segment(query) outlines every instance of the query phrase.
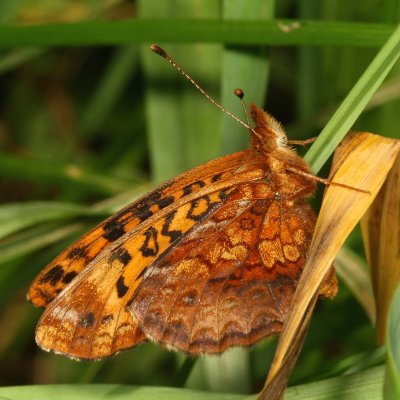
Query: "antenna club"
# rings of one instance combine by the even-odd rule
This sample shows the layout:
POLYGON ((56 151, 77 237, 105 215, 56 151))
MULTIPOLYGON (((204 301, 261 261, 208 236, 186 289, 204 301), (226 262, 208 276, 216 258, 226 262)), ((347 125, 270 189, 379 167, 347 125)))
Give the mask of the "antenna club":
POLYGON ((163 57, 164 58, 168 59, 169 58, 167 53, 159 46, 155 44, 152 44, 150 47, 151 50, 157 54, 163 57))
POLYGON ((238 88, 234 90, 234 93, 238 98, 242 100, 244 97, 244 93, 242 89, 238 88))

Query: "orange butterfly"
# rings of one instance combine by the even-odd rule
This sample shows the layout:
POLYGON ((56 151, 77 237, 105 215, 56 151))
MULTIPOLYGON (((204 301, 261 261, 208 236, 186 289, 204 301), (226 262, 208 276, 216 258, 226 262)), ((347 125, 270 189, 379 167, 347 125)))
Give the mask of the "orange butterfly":
MULTIPOLYGON (((251 148, 203 164, 171 180, 123 209, 93 229, 62 253, 37 276, 28 293, 28 298, 34 305, 46 307, 36 329, 36 340, 41 348, 78 359, 99 359, 134 346, 147 339, 189 354, 220 353, 232 346, 249 346, 270 335, 279 333, 289 309, 295 288, 305 262, 315 223, 315 216, 306 199, 315 192, 316 181, 330 182, 313 176, 308 164, 287 145, 297 143, 288 141, 280 124, 252 103, 249 112, 256 125, 253 129, 241 121, 249 130, 251 137, 251 148)), ((325 281, 319 293, 332 298, 338 289, 333 271, 325 281)), ((158 46, 153 45, 152 49, 173 64, 217 106, 223 108, 211 98, 158 46)))

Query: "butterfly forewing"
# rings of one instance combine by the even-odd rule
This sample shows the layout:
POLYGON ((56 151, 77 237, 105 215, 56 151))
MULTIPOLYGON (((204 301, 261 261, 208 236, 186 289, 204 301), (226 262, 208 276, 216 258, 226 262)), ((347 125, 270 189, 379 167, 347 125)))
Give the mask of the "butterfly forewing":
POLYGON ((232 177, 240 166, 254 162, 254 152, 248 150, 241 152, 235 153, 199 166, 175 178, 126 207, 90 231, 62 253, 39 274, 29 289, 28 298, 35 306, 46 306, 98 255, 106 249, 122 236, 131 231, 159 211, 186 196, 195 193, 205 187, 232 177))

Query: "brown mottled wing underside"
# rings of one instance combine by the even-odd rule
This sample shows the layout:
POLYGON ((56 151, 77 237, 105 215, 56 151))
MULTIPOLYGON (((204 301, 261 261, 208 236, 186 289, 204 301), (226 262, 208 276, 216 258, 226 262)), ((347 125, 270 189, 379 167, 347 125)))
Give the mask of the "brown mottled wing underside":
POLYGON ((156 213, 180 199, 216 182, 231 178, 241 166, 250 164, 257 161, 256 153, 251 150, 239 152, 208 162, 173 179, 123 209, 90 231, 62 253, 44 269, 40 273, 30 287, 27 298, 36 306, 46 306, 84 269, 89 265, 92 260, 123 236, 134 229, 156 213))
POLYGON ((172 348, 194 355, 201 353, 219 353, 234 345, 249 346, 266 336, 280 332, 283 323, 287 314, 299 275, 304 265, 315 222, 315 216, 310 206, 302 201, 275 200, 274 195, 267 186, 257 185, 263 196, 253 195, 246 199, 243 193, 255 189, 257 183, 242 188, 242 200, 237 202, 238 193, 193 230, 174 248, 147 269, 129 304, 134 317, 148 338, 172 348))

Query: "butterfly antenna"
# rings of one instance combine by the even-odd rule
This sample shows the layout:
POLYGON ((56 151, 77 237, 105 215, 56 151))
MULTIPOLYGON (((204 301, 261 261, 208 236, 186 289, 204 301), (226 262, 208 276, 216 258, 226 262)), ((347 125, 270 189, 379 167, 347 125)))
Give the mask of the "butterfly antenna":
MULTIPOLYGON (((218 108, 249 130, 253 132, 253 128, 250 127, 248 121, 245 123, 239 118, 235 115, 227 110, 220 104, 209 95, 190 75, 178 64, 160 47, 154 44, 150 46, 152 51, 166 59, 170 63, 190 81, 208 100, 218 108)), ((247 115, 246 118, 247 120, 247 115)))
POLYGON ((247 108, 244 98, 244 93, 242 89, 238 88, 234 90, 234 94, 238 97, 242 105, 242 106, 246 121, 247 124, 250 125, 248 117, 247 108))

